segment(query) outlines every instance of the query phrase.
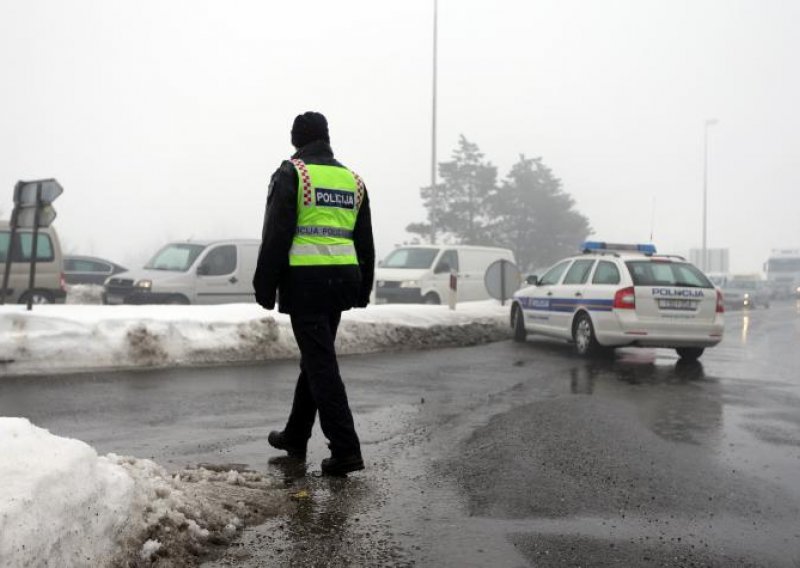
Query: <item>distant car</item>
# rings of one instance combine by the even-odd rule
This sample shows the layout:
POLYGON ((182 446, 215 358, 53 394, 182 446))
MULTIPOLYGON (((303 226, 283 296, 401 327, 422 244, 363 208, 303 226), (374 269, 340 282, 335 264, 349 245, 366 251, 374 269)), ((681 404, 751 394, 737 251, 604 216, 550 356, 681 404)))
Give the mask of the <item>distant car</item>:
POLYGON ((64 257, 64 271, 65 279, 67 284, 91 284, 102 285, 108 277, 127 270, 126 268, 106 259, 88 256, 68 255, 64 257))
MULTIPOLYGON (((63 270, 63 258, 59 240, 54 225, 39 230, 36 248, 36 269, 33 289, 29 289, 30 267, 33 245, 33 234, 31 229, 19 228, 14 243, 14 248, 11 252, 11 264, 5 303, 25 303, 29 301, 36 304, 65 303, 66 291, 63 270)), ((1 220, 0 225, 0 283, 5 274, 10 235, 9 221, 1 220)))
POLYGON ((261 241, 256 239, 227 239, 227 240, 179 242, 170 243, 161 248, 144 267, 114 275, 106 280, 102 298, 104 304, 210 304, 256 302, 252 282, 256 267, 259 248, 261 241))
POLYGON ((516 292, 512 303, 510 320, 516 341, 524 341, 530 332, 572 341, 579 356, 617 347, 632 346, 673 348, 683 360, 697 360, 706 348, 718 344, 722 340, 724 327, 722 294, 698 268, 680 257, 657 255, 654 245, 613 245, 608 243, 586 242, 582 248, 583 254, 561 260, 532 284, 516 292))
POLYGON ((721 288, 726 308, 733 309, 741 309, 754 308, 761 306, 768 308, 770 307, 771 292, 765 281, 749 280, 739 280, 734 279, 724 282, 721 288))

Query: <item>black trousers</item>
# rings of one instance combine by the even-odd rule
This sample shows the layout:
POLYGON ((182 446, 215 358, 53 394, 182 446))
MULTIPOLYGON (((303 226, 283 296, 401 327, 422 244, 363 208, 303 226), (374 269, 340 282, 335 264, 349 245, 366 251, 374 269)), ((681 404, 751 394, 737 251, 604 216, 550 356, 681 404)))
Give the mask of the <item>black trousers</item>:
POLYGON ((322 430, 329 443, 332 456, 339 457, 360 455, 360 444, 355 428, 344 385, 339 372, 334 343, 342 312, 317 314, 291 314, 293 332, 301 353, 300 374, 297 381, 291 412, 284 431, 287 438, 294 444, 305 447, 310 436, 318 411, 322 430))

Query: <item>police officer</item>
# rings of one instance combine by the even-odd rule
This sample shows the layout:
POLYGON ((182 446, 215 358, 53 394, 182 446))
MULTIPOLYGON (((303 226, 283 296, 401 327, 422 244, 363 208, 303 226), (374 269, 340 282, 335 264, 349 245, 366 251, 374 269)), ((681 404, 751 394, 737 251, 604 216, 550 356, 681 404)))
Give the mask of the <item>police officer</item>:
POLYGON ((257 302, 266 309, 274 309, 277 294, 279 311, 290 315, 293 332, 301 353, 300 371, 295 390, 292 408, 285 429, 269 433, 268 442, 275 448, 285 450, 290 458, 304 459, 317 412, 322 430, 329 443, 331 456, 322 461, 322 473, 328 475, 342 475, 365 468, 346 393, 339 371, 334 344, 342 310, 368 305, 374 274, 374 253, 369 200, 365 187, 359 176, 333 158, 326 117, 316 112, 307 112, 296 117, 291 130, 291 141, 296 150, 291 159, 283 162, 270 180, 260 253, 253 283, 257 302))

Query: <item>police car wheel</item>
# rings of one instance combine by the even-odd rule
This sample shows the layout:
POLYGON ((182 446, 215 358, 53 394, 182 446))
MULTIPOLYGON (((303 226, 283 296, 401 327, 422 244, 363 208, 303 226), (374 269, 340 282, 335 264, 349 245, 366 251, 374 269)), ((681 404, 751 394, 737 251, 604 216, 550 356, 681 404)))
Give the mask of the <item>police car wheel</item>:
POLYGON ((521 308, 515 304, 512 309, 511 316, 511 320, 513 331, 513 340, 516 342, 525 342, 527 337, 527 332, 525 328, 523 314, 521 308))
POLYGON ((681 360, 694 361, 698 359, 704 352, 704 348, 685 347, 683 348, 677 348, 676 351, 681 360))
POLYGON ((573 338, 576 352, 582 356, 587 356, 599 351, 599 345, 596 339, 592 323, 590 318, 586 313, 581 313, 576 317, 573 327, 573 338))

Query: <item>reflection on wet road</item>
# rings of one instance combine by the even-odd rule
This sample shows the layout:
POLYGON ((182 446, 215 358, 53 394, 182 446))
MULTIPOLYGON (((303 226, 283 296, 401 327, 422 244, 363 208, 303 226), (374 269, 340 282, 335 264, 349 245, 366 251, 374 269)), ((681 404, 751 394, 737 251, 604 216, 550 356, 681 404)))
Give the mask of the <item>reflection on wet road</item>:
POLYGON ((722 424, 722 406, 719 386, 714 378, 705 376, 702 362, 677 361, 671 366, 656 364, 655 358, 650 361, 623 357, 618 362, 592 362, 570 368, 571 390, 574 394, 598 394, 628 401, 635 405, 642 421, 656 434, 666 439, 678 442, 703 443, 718 442, 722 424), (705 381, 700 388, 691 384, 696 381, 705 381), (658 396, 653 396, 653 390, 658 390, 658 396))
POLYGON ((243 463, 284 480, 286 498, 294 503, 293 513, 246 530, 237 546, 207 566, 692 566, 800 566, 800 305, 773 305, 772 309, 727 313, 726 339, 696 363, 683 363, 669 350, 620 349, 614 358, 580 360, 565 343, 534 337, 524 344, 505 342, 471 348, 347 357, 340 361, 364 446, 368 470, 343 481, 313 475, 327 449, 317 430, 306 467, 268 463, 267 431, 283 425, 296 371, 294 362, 273 362, 255 366, 0 380, 0 414, 26 416, 55 433, 84 439, 100 450, 152 458, 174 469, 196 463, 243 463))
MULTIPOLYGON (((728 314, 727 340, 696 364, 681 362, 669 350, 619 350, 615 358, 572 362, 568 371, 571 402, 556 393, 549 399, 522 405, 495 416, 485 427, 475 430, 465 445, 466 459, 481 464, 456 476, 467 494, 471 518, 494 518, 507 524, 506 531, 526 560, 537 566, 590 565, 626 566, 631 565, 800 566, 800 383, 799 363, 800 322, 797 309, 785 307, 768 312, 728 314), (515 440, 518 431, 526 432, 530 439, 515 440)), ((563 346, 534 338, 519 364, 532 367, 563 346)))

